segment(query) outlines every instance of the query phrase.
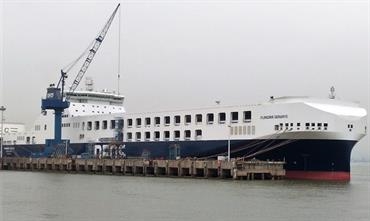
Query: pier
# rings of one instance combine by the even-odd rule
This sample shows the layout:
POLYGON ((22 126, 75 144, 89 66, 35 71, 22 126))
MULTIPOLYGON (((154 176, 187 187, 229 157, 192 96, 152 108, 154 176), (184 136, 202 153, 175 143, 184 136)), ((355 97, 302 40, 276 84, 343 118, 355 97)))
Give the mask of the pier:
POLYGON ((247 161, 234 159, 230 161, 210 160, 185 159, 177 160, 156 160, 134 159, 83 159, 61 158, 2 158, 0 161, 0 170, 31 171, 57 172, 89 174, 123 175, 140 176, 175 177, 210 178, 232 179, 237 180, 249 180, 282 179, 285 175, 284 162, 278 161, 267 161, 251 160, 247 161))

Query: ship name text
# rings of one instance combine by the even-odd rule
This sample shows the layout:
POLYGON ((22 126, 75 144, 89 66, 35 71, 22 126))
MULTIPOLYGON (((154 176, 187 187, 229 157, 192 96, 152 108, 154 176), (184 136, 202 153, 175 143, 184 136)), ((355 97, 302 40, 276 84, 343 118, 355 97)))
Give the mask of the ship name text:
POLYGON ((288 115, 284 114, 286 115, 282 114, 284 115, 269 115, 261 116, 260 119, 277 119, 288 118, 288 115))

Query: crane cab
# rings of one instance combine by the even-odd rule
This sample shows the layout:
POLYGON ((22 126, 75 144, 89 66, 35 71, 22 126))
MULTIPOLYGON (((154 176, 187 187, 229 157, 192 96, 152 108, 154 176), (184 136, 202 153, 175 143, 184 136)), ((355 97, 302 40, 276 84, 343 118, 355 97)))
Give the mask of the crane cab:
POLYGON ((53 109, 53 110, 57 109, 61 109, 63 110, 69 107, 69 102, 65 100, 63 100, 63 97, 60 88, 56 88, 52 83, 47 89, 46 98, 44 99, 42 99, 42 109, 44 110, 49 109, 53 109))

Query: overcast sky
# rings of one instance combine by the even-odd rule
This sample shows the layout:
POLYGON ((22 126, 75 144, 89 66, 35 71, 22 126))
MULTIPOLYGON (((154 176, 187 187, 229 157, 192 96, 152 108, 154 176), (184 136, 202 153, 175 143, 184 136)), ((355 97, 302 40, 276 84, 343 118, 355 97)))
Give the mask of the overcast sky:
MULTIPOLYGON (((16 1, 0 0, 0 50, 1 103, 7 107, 6 121, 31 123, 40 112, 40 100, 49 84, 58 81, 60 69, 78 57, 102 27, 117 4, 121 2, 121 93, 126 96, 125 108, 130 112, 138 112, 207 106, 213 106, 218 99, 223 104, 245 104, 265 102, 269 96, 304 95, 327 98, 330 86, 335 86, 338 99, 358 101, 369 111, 369 1, 298 1, 231 1, 202 0, 194 1, 163 1, 156 0, 148 1, 16 1)), ((118 51, 118 15, 86 75, 94 78, 96 90, 106 89, 117 90, 118 51)), ((353 150, 354 157, 369 156, 369 135, 353 150)), ((80 65, 70 72, 69 84, 76 75, 80 65)))

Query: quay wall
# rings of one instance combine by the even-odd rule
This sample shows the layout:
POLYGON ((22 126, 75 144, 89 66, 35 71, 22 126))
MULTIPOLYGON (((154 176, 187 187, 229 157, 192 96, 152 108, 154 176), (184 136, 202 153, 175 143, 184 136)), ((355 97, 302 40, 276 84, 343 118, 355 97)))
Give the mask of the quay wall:
POLYGON ((122 175, 143 176, 189 177, 198 178, 244 179, 249 180, 259 179, 263 180, 268 179, 282 179, 285 175, 284 162, 276 161, 266 161, 252 160, 248 161, 240 160, 223 161, 215 160, 200 160, 192 159, 170 160, 156 160, 134 159, 83 159, 61 158, 2 158, 0 161, 0 170, 38 171, 51 172, 81 173, 96 174, 122 175))

